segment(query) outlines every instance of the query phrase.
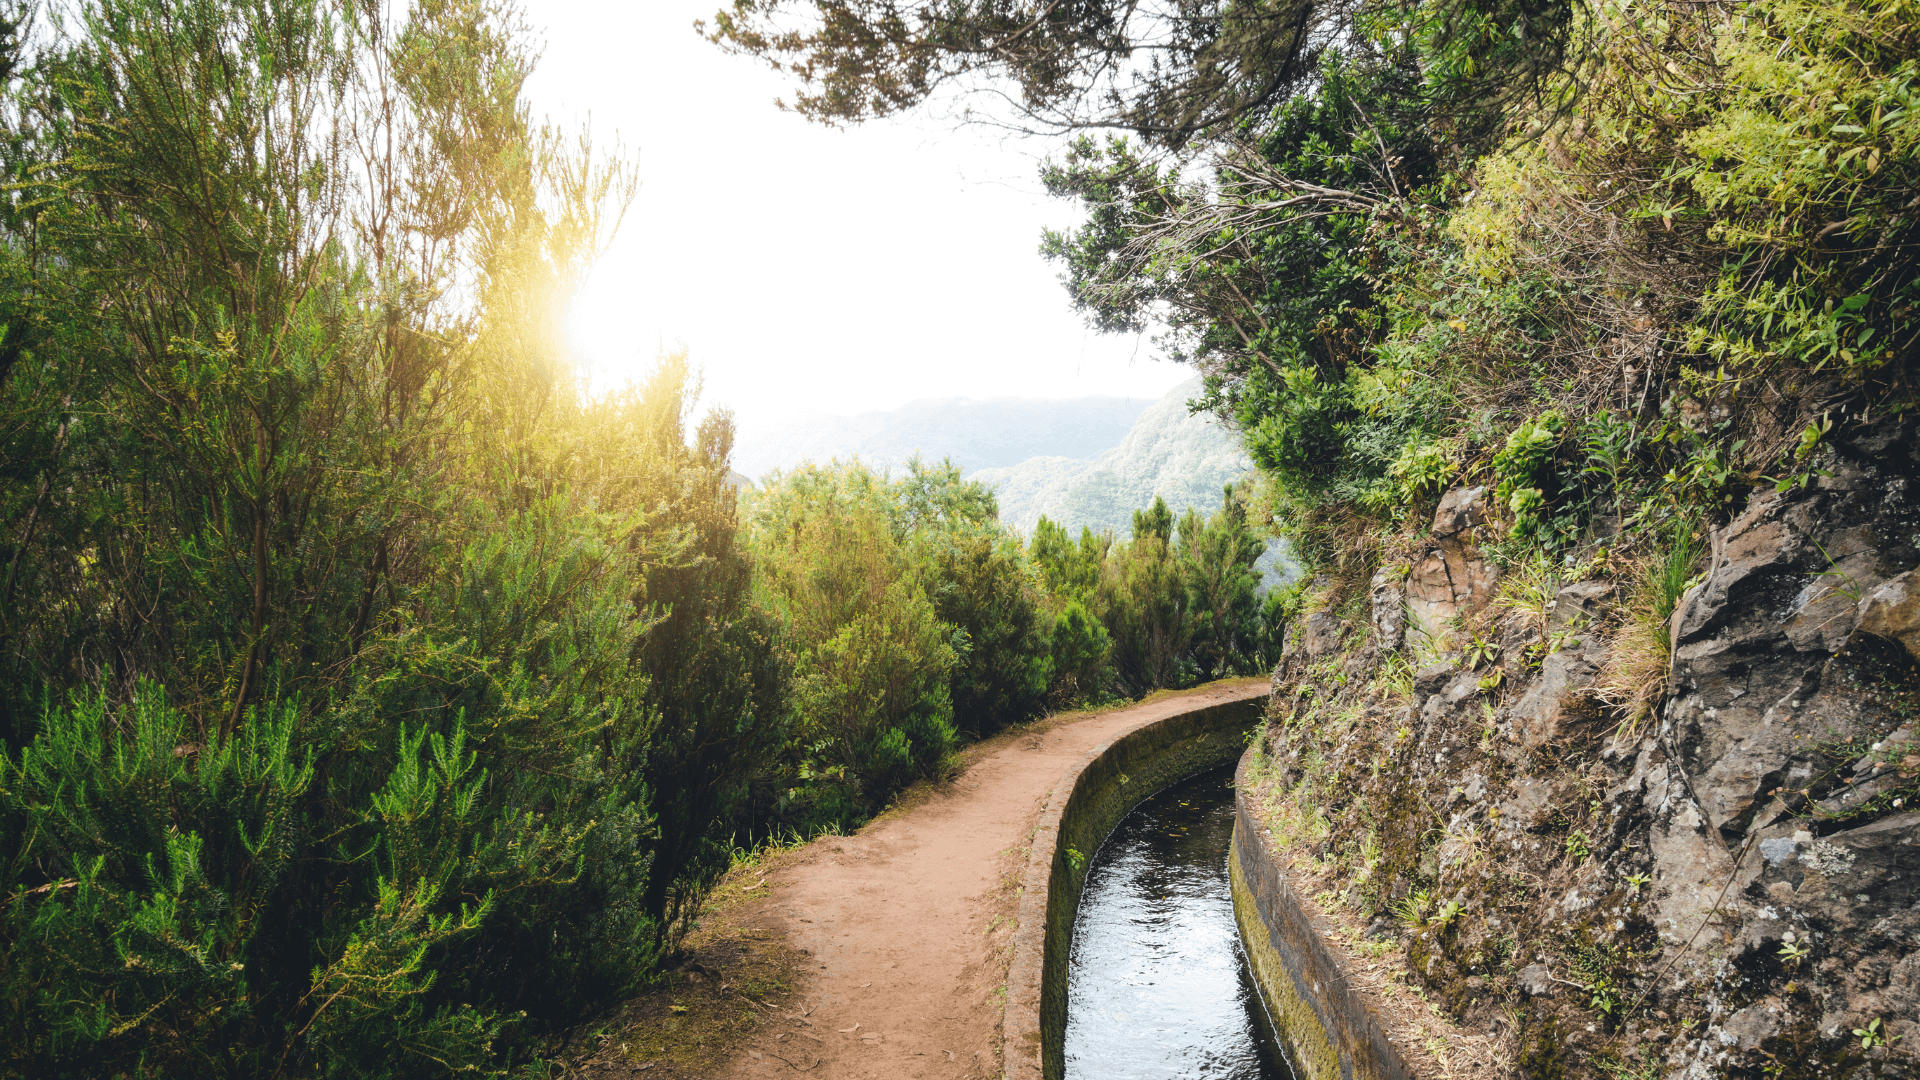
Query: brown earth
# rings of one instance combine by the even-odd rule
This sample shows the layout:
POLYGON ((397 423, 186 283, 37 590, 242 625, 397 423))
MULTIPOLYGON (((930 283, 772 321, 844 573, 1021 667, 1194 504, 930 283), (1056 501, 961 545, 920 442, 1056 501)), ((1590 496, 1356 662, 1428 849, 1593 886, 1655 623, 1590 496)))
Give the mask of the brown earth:
POLYGON ((738 891, 708 913, 690 943, 699 968, 673 999, 692 1011, 670 1015, 668 1000, 633 1005, 599 1037, 606 1050, 582 1073, 617 1075, 644 1068, 647 1077, 710 1076, 726 1080, 806 1074, 840 1080, 997 1077, 1008 951, 1031 834, 1044 800, 1067 770, 1089 751, 1131 727, 1206 703, 1263 696, 1268 688, 1264 678, 1223 681, 1114 710, 1058 716, 971 747, 956 780, 920 787, 855 835, 827 837, 769 860, 747 881, 736 873, 727 888, 738 891), (660 1028, 691 1020, 703 1010, 718 1018, 702 1026, 701 1047, 680 1046, 660 1028), (762 988, 779 982, 785 992, 743 995, 738 985, 756 978, 762 988), (749 1012, 763 1017, 758 1025, 743 1022, 749 1012))

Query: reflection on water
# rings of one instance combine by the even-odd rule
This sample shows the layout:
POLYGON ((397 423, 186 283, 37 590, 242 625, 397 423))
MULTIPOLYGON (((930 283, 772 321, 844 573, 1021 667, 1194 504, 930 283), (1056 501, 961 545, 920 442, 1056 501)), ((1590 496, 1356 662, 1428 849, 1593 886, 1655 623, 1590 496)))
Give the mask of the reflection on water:
POLYGON ((1173 786, 1145 801, 1123 821, 1093 859, 1074 930, 1064 1051, 1067 1077, 1078 1080, 1289 1080, 1293 1075, 1273 1041, 1239 941, 1232 906, 1227 860, 1234 819, 1230 768, 1222 768, 1173 786))

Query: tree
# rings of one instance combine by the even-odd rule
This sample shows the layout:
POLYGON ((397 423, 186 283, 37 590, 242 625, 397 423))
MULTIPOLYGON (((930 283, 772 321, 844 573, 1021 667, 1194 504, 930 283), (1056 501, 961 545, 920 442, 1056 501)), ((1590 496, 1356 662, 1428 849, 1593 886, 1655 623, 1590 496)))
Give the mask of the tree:
POLYGON ((1215 142, 1294 94, 1312 96, 1322 57, 1329 49, 1376 46, 1421 55, 1426 74, 1414 87, 1428 110, 1481 141, 1497 137, 1500 118, 1508 103, 1540 95, 1577 52, 1575 5, 1568 0, 1430 0, 1424 3, 1364 3, 1359 0, 1214 0, 1145 4, 1108 0, 978 0, 914 6, 895 0, 735 0, 699 29, 729 51, 758 57, 802 82, 792 106, 804 116, 827 123, 859 122, 917 106, 945 90, 993 95, 1024 126, 1054 132, 1093 128, 1130 130, 1155 146, 1176 149, 1215 142))
POLYGON ((767 735, 779 665, 750 613, 724 476, 729 425, 719 416, 686 447, 687 370, 669 362, 643 390, 598 403, 584 396, 555 321, 559 302, 598 250, 631 187, 628 169, 531 122, 519 94, 532 60, 510 8, 435 0, 399 12, 320 0, 96 0, 64 12, 6 90, 0 158, 18 195, 0 206, 0 542, 9 601, 0 605, 1 840, 0 1057, 8 1071, 47 1076, 135 1073, 404 1075, 507 1069, 534 1034, 645 974, 672 938, 673 898, 697 889, 745 754, 767 735))
POLYGON ((1187 609, 1192 626, 1194 662, 1204 677, 1215 678, 1247 670, 1261 664, 1261 612, 1256 594, 1260 574, 1253 568, 1266 547, 1248 525, 1244 508, 1229 484, 1221 509, 1205 521, 1192 508, 1180 519, 1179 552, 1186 571, 1187 609))
POLYGON ((952 678, 955 725, 977 738, 1032 718, 1042 707, 1053 674, 1036 589, 1018 539, 998 521, 997 500, 986 485, 962 480, 960 468, 949 461, 931 466, 916 457, 897 486, 896 532, 910 547, 910 557, 942 621, 954 627, 961 661, 952 678))
POLYGON ((843 824, 872 814, 907 781, 931 773, 956 742, 950 680, 962 663, 953 627, 939 618, 924 575, 914 571, 912 534, 902 535, 899 493, 886 478, 857 463, 827 467, 807 465, 774 479, 753 498, 750 521, 760 597, 781 627, 783 641, 793 658, 792 721, 779 769, 788 784, 777 811, 808 826, 843 824))

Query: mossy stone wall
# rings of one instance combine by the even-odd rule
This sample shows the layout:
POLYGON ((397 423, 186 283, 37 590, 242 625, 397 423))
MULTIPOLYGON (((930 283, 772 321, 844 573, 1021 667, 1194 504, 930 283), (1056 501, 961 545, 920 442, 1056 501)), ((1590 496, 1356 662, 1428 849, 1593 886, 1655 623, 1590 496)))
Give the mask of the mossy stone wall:
POLYGON ((1343 964, 1325 945, 1320 917, 1290 888, 1287 878, 1260 833, 1260 827, 1244 792, 1245 757, 1236 772, 1235 796, 1236 820, 1230 857, 1230 874, 1236 918, 1254 979, 1300 1080, 1416 1080, 1413 1073, 1391 1044, 1380 1023, 1351 984, 1343 964))
POLYGON ((1100 845, 1130 811, 1149 796, 1196 773, 1236 760, 1245 748, 1244 734, 1262 716, 1262 703, 1257 700, 1222 704, 1171 717, 1118 738, 1083 769, 1064 810, 1049 883, 1042 1002, 1042 1039, 1045 1080, 1064 1078, 1064 1035, 1067 1010, 1068 968, 1073 928, 1089 862, 1100 845), (1085 856, 1077 864, 1069 848, 1085 856))

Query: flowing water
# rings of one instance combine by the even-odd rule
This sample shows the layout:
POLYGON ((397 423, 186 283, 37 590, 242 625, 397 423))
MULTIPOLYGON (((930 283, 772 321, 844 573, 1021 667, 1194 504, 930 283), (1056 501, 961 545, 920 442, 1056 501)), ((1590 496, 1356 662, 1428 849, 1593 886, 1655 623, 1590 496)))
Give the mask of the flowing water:
POLYGON ((1227 861, 1234 822, 1230 766, 1202 774, 1152 796, 1126 817, 1093 858, 1074 928, 1064 1051, 1067 1077, 1076 1080, 1289 1080, 1294 1076, 1274 1041, 1240 943, 1232 906, 1227 861))

